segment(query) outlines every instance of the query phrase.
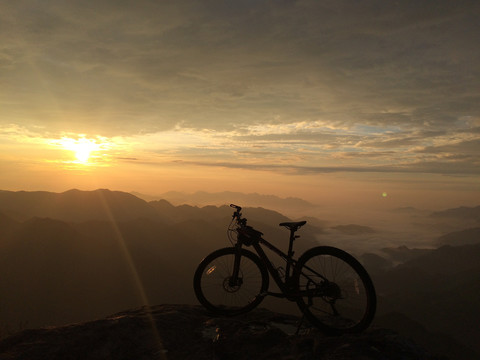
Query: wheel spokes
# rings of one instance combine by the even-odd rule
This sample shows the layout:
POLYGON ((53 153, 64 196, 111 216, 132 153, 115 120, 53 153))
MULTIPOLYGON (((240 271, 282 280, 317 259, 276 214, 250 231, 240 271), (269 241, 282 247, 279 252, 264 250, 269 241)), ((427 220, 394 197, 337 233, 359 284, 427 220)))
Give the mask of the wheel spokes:
POLYGON ((325 324, 335 328, 346 328, 351 327, 360 322, 364 317, 367 306, 366 291, 363 289, 364 285, 355 270, 347 263, 341 259, 334 256, 326 255, 319 255, 306 262, 299 280, 300 294, 309 311, 317 317, 325 324))

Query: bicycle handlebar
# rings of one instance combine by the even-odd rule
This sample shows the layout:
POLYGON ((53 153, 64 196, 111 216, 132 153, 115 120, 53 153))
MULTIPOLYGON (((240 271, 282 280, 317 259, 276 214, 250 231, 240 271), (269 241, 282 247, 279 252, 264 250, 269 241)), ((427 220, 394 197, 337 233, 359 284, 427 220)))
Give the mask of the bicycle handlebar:
POLYGON ((241 207, 234 204, 230 204, 230 207, 234 208, 239 212, 240 212, 242 208, 241 207))
POLYGON ((234 208, 237 210, 233 213, 232 218, 232 219, 236 219, 237 224, 245 226, 247 221, 247 219, 243 218, 241 213, 242 207, 239 206, 234 204, 230 204, 230 207, 234 208))

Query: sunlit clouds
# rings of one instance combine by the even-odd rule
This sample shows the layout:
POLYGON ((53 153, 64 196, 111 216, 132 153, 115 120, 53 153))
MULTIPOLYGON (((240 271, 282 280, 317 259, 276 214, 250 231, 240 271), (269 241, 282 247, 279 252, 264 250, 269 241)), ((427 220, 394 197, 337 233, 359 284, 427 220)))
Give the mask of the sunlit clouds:
POLYGON ((167 166, 180 163, 201 166, 226 167, 264 170, 287 174, 347 172, 412 172, 446 174, 456 173, 475 174, 479 172, 480 166, 476 152, 479 145, 478 133, 467 131, 463 128, 432 132, 410 131, 396 127, 353 126, 338 128, 321 122, 300 122, 289 124, 240 126, 230 131, 201 130, 177 126, 171 130, 152 133, 108 138, 97 135, 89 137, 83 134, 59 134, 57 138, 43 137, 38 133, 12 126, 0 132, 0 139, 11 141, 9 146, 29 144, 41 150, 56 150, 43 160, 66 166, 71 169, 101 166, 121 167, 122 162, 146 166, 167 166))
POLYGON ((480 167, 470 165, 478 163, 478 159, 473 153, 478 145, 478 134, 456 129, 434 132, 410 131, 392 127, 368 127, 336 128, 317 123, 298 123, 294 124, 244 126, 234 131, 215 131, 177 128, 173 130, 140 136, 132 137, 131 141, 137 144, 138 153, 154 165, 156 161, 181 161, 192 164, 217 166, 268 169, 278 172, 339 172, 343 171, 402 172, 419 172, 445 174, 450 174, 453 170, 451 166, 455 166, 456 170, 465 174, 478 173, 480 167), (451 158, 455 153, 457 158, 451 158))

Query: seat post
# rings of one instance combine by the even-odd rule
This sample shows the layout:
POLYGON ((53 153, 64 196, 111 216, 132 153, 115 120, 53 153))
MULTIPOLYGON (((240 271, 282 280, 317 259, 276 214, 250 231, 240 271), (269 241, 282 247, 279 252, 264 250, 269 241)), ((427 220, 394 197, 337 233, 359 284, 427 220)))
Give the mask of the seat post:
MULTIPOLYGON (((295 236, 295 232, 302 226, 306 224, 307 221, 300 221, 296 222, 283 222, 279 224, 279 226, 283 226, 289 229, 290 231, 289 246, 287 255, 290 260, 293 256, 294 254, 293 247, 293 243, 295 239, 299 237, 300 236, 295 236)), ((291 262, 287 260, 286 269, 285 268, 286 276, 286 280, 288 280, 289 279, 290 273, 291 262)))
POLYGON ((292 248, 293 250, 293 241, 295 240, 296 236, 294 235, 297 229, 297 228, 294 227, 290 229, 290 233, 289 244, 288 254, 289 256, 293 255, 292 248))
MULTIPOLYGON (((293 243, 296 237, 295 235, 294 235, 297 229, 296 227, 291 227, 290 229, 290 233, 289 244, 288 253, 287 253, 290 260, 292 258, 294 254, 293 247, 293 243)), ((287 279, 290 275, 290 262, 287 262, 285 272, 287 273, 286 274, 287 279)))

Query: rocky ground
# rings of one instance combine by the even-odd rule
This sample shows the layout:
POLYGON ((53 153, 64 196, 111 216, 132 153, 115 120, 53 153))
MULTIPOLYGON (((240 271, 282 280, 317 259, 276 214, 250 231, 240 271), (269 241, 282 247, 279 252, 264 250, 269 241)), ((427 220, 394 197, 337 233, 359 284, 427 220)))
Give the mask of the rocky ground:
POLYGON ((333 359, 380 360, 441 359, 431 355, 411 341, 387 329, 371 329, 360 334, 329 337, 305 326, 295 335, 299 322, 298 318, 261 309, 233 318, 210 316, 201 306, 177 305, 160 305, 149 308, 145 307, 116 314, 100 320, 52 328, 25 330, 0 341, 0 360, 14 359, 37 360, 101 359, 130 360, 183 360, 188 359, 211 360, 272 359, 283 360, 333 359))

